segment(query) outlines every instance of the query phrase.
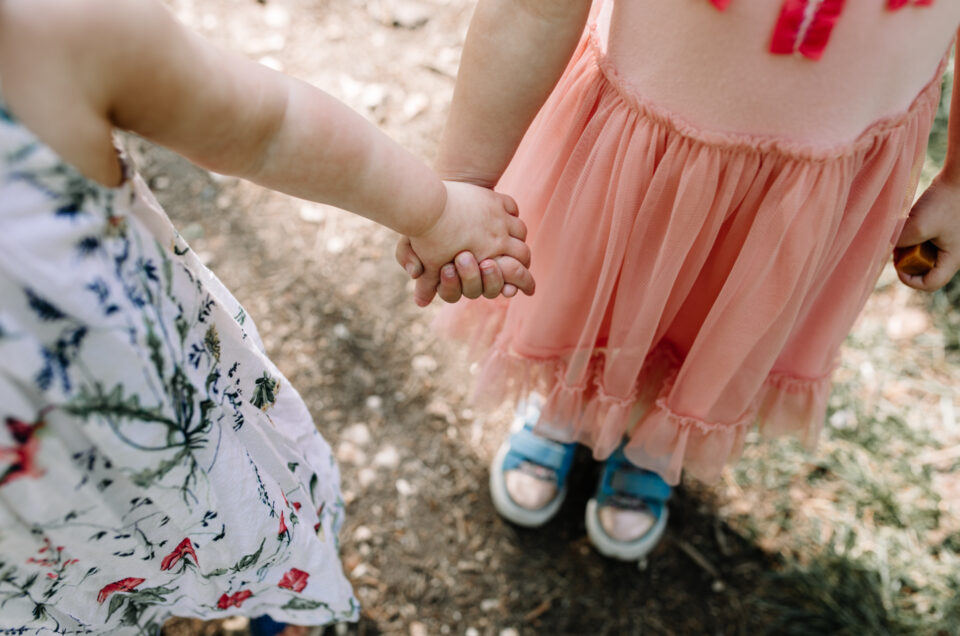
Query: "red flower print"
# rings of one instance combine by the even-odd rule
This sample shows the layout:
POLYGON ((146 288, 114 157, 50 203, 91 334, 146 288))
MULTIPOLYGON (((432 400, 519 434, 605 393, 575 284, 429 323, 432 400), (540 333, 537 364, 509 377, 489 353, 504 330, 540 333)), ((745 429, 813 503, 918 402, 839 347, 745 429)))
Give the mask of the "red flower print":
POLYGON ((193 557, 194 563, 199 564, 198 559, 191 542, 189 538, 184 538, 176 548, 161 561, 161 570, 169 570, 188 554, 193 557))
POLYGON ((14 446, 0 447, 0 461, 6 461, 10 464, 4 472, 0 473, 0 487, 20 477, 40 477, 44 473, 35 463, 35 457, 40 448, 40 443, 36 433, 46 425, 41 415, 35 423, 28 423, 9 416, 5 421, 6 426, 15 444, 14 446))
POLYGON ((299 502, 293 502, 292 505, 296 511, 299 511, 301 508, 302 504, 299 502))
POLYGON ((289 531, 285 523, 284 517, 284 513, 282 511, 281 514, 278 533, 278 537, 282 536, 289 531))
POLYGON ((241 607, 242 603, 253 595, 250 590, 241 590, 231 595, 223 594, 218 601, 218 609, 225 610, 232 606, 239 608, 241 607))
POLYGON ((306 587, 309 574, 296 568, 292 568, 287 572, 286 572, 278 583, 278 587, 289 589, 299 593, 306 587))
POLYGON ((97 599, 99 604, 102 604, 109 596, 115 592, 121 592, 132 591, 146 580, 142 578, 128 577, 109 584, 103 587, 99 592, 97 599))

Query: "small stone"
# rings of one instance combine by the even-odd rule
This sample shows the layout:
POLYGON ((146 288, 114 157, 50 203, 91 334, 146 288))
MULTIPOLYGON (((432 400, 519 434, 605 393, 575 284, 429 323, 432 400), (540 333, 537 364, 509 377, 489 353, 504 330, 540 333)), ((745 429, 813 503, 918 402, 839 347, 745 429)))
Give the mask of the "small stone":
POLYGON ((371 435, 369 429, 366 424, 360 423, 355 423, 345 428, 341 434, 341 439, 349 441, 360 446, 363 446, 369 443, 371 439, 371 435))
POLYGON ((427 636, 428 634, 427 628, 424 624, 420 622, 415 621, 410 624, 409 632, 411 636, 427 636))
POLYGON ((507 628, 499 631, 499 636, 519 636, 519 631, 515 628, 507 628))
POLYGON ((327 251, 333 254, 339 254, 346 248, 346 242, 342 237, 334 236, 328 239, 325 245, 327 251))
POLYGON ((400 457, 396 448, 391 445, 387 445, 380 450, 375 456, 373 461, 375 466, 391 469, 397 468, 400 462, 400 457))
POLYGON ((319 204, 309 203, 305 203, 299 207, 299 215, 302 220, 313 223, 320 223, 324 221, 327 213, 325 207, 319 204))
POLYGON ((288 26, 290 19, 290 15, 288 11, 281 6, 271 4, 265 9, 264 20, 267 26, 278 29, 288 26))
POLYGON ((235 632, 245 632, 249 630, 249 620, 247 617, 239 616, 233 616, 225 619, 221 624, 221 629, 228 634, 231 634, 235 632))
POLYGON ((473 627, 470 627, 465 630, 464 635, 465 636, 480 636, 480 634, 479 630, 473 627))
POLYGON ((408 121, 412 120, 424 112, 429 105, 430 101, 428 96, 423 93, 414 93, 406 98, 402 108, 405 119, 408 121))
POLYGON ((365 465, 367 462, 367 456, 357 445, 350 441, 344 440, 338 446, 336 454, 337 460, 343 464, 356 466, 365 465))
POLYGON ((434 358, 430 356, 421 354, 414 357, 412 363, 413 369, 418 372, 425 373, 430 373, 436 371, 438 367, 438 364, 434 358))
POLYGON ((284 68, 282 62, 276 58, 271 56, 263 56, 258 60, 260 64, 278 72, 283 72, 284 68))
POLYGON ((715 580, 712 584, 711 588, 713 592, 718 593, 722 593, 725 589, 725 584, 720 580, 715 580))
POLYGON ((374 535, 372 530, 369 527, 361 525, 356 528, 353 534, 354 540, 359 543, 368 542, 372 540, 374 535))
POLYGON ((890 338, 896 340, 906 340, 911 339, 924 332, 929 328, 929 319, 927 313, 919 309, 910 307, 906 307, 899 310, 889 318, 886 328, 887 333, 890 338))
POLYGON ((333 328, 333 333, 336 338, 343 340, 348 339, 350 335, 349 329, 342 323, 337 323, 333 328))
POLYGON ((368 84, 363 89, 360 96, 361 103, 367 109, 372 110, 383 104, 386 99, 387 91, 384 85, 380 84, 368 84))
POLYGON ((369 467, 361 469, 358 473, 357 478, 358 482, 362 488, 367 488, 378 480, 378 476, 376 470, 369 467))
POLYGON ((481 610, 484 612, 489 612, 496 609, 500 607, 500 601, 497 599, 483 599, 481 602, 481 610))
POLYGON ((365 403, 366 408, 375 411, 380 411, 382 407, 383 401, 381 397, 377 395, 371 395, 366 398, 365 403))
POLYGON ((426 413, 433 416, 446 420, 448 424, 452 424, 456 422, 456 417, 450 405, 438 398, 434 398, 426 407, 426 413))
POLYGON ((416 488, 405 479, 399 479, 396 483, 396 487, 398 492, 403 496, 410 496, 416 494, 416 488))
POLYGON ((390 18, 392 21, 392 26, 409 29, 415 29, 423 26, 429 21, 430 15, 428 8, 419 3, 406 0, 397 0, 393 5, 390 14, 390 18))
POLYGON ((150 184, 152 189, 157 190, 163 190, 168 188, 170 184, 170 179, 165 176, 157 176, 152 179, 150 184))

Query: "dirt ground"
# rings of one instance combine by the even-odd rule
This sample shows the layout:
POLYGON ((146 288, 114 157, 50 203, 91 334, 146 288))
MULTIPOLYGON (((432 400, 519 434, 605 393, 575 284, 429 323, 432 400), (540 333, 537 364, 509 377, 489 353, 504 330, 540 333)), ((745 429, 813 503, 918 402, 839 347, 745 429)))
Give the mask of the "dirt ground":
MULTIPOLYGON (((558 517, 538 532, 507 525, 497 516, 487 495, 487 464, 508 425, 508 413, 473 413, 466 400, 470 373, 462 351, 431 336, 430 321, 437 308, 416 309, 405 274, 393 264, 393 234, 340 211, 276 195, 239 181, 212 176, 161 150, 132 139, 133 157, 183 234, 256 319, 269 353, 304 398, 341 463, 348 518, 342 537, 344 565, 364 607, 361 622, 346 631, 361 634, 709 634, 755 633, 764 623, 763 613, 745 606, 774 560, 722 519, 720 493, 692 483, 678 489, 673 502, 668 536, 643 568, 600 558, 585 537, 583 510, 595 486, 596 468, 586 455, 578 457, 569 496, 558 517)), ((170 0, 182 19, 219 43, 320 86, 362 112, 404 145, 429 160, 434 152, 453 87, 455 71, 472 4, 469 0, 268 0, 170 0)), ((243 623, 178 621, 168 626, 167 634, 224 634, 243 623)))

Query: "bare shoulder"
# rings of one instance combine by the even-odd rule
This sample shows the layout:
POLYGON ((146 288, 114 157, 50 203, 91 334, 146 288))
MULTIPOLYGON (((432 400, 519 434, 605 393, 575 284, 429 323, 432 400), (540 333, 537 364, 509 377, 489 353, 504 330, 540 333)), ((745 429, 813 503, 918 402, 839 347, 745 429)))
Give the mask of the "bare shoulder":
POLYGON ((150 23, 151 13, 166 10, 151 0, 125 0, 118 2, 103 0, 3 0, 0 4, 0 74, 4 98, 15 115, 64 158, 92 178, 107 182, 117 180, 118 169, 111 141, 111 126, 107 116, 116 90, 116 78, 122 76, 123 66, 132 63, 122 52, 150 23))

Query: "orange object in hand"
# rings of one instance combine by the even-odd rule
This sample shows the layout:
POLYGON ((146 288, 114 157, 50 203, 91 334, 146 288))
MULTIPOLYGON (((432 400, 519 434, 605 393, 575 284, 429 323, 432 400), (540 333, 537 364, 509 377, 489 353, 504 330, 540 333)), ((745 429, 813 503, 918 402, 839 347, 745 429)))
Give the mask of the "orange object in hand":
POLYGON ((894 250, 894 263, 897 270, 908 275, 923 275, 930 271, 936 264, 938 249, 930 240, 919 244, 894 250))

